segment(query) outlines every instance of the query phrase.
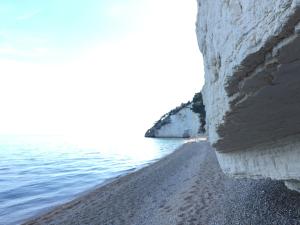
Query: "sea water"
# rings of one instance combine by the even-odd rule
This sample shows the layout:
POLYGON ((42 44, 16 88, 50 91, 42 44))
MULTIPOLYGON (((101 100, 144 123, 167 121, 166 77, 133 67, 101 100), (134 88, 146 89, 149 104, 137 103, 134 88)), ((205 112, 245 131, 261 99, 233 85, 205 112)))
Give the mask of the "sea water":
POLYGON ((18 224, 31 217, 55 206, 74 199, 77 195, 90 189, 110 181, 114 178, 134 171, 156 161, 162 157, 169 154, 186 141, 182 139, 172 139, 126 138, 114 137, 101 141, 97 144, 85 145, 70 141, 65 141, 64 138, 33 136, 0 136, 0 225, 18 224))

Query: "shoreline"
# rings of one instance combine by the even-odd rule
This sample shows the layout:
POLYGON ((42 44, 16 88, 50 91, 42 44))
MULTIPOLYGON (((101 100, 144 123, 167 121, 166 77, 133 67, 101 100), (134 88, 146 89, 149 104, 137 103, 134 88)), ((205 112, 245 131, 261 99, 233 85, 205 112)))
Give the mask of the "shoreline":
POLYGON ((300 198, 299 194, 286 189, 282 182, 267 180, 250 180, 246 179, 236 180, 226 177, 222 172, 217 162, 215 152, 206 141, 192 142, 184 144, 172 153, 151 164, 132 173, 120 177, 109 183, 86 192, 69 202, 58 206, 45 213, 36 216, 23 223, 24 225, 45 224, 67 224, 136 225, 194 225, 198 224, 209 225, 252 224, 270 224, 270 221, 274 221, 278 224, 300 224, 300 198))
POLYGON ((196 137, 188 139, 187 141, 178 147, 171 153, 155 161, 142 166, 139 168, 134 168, 132 172, 128 172, 108 179, 106 180, 102 183, 98 184, 93 187, 78 194, 75 198, 57 205, 38 213, 35 215, 31 217, 19 222, 21 225, 30 224, 36 224, 33 222, 42 217, 52 213, 53 211, 58 210, 63 210, 65 205, 69 205, 70 203, 70 207, 73 203, 77 204, 77 200, 86 198, 89 195, 95 192, 101 192, 101 189, 114 184, 115 182, 120 183, 122 183, 122 178, 129 177, 130 175, 134 175, 142 170, 146 169, 166 158, 167 158, 175 152, 181 149, 184 145, 192 143, 199 141, 206 141, 206 137, 200 136, 201 137, 196 137))

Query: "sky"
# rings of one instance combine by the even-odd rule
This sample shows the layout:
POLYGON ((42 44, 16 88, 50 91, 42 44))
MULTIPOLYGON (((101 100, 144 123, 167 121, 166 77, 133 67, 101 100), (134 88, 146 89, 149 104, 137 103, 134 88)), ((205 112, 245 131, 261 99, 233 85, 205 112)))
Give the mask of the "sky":
POLYGON ((195 26, 197 7, 196 0, 80 0, 76 1, 66 0, 0 0, 0 64, 1 68, 0 79, 0 135, 66 135, 78 138, 96 138, 110 136, 143 136, 147 129, 166 112, 182 103, 192 99, 194 93, 201 90, 203 83, 203 73, 202 58, 196 41, 195 26))

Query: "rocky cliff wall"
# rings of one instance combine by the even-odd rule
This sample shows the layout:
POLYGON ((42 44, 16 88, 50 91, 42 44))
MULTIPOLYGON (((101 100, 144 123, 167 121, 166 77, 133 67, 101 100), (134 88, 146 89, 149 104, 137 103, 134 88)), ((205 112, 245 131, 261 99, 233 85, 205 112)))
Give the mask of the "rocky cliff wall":
POLYGON ((145 137, 160 137, 164 138, 168 137, 175 138, 184 138, 193 137, 197 136, 200 132, 201 123, 200 122, 200 118, 198 113, 193 112, 192 107, 192 103, 187 103, 176 109, 171 111, 171 112, 164 115, 159 121, 155 123, 155 125, 146 132, 145 137))
POLYGON ((198 0, 197 34, 199 46, 204 58, 205 74, 205 84, 203 92, 207 116, 207 124, 209 140, 216 149, 221 167, 227 174, 237 177, 269 177, 276 179, 284 180, 290 188, 297 189, 299 185, 300 173, 300 85, 300 0, 221 0, 217 1, 205 0, 198 0))

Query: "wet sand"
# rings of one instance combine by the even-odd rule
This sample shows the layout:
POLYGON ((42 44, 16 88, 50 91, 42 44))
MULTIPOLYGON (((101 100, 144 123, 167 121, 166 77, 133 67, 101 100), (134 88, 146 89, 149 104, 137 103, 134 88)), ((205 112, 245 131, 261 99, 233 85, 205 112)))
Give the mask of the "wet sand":
POLYGON ((24 223, 28 225, 38 224, 89 225, 218 225, 258 225, 263 224, 300 225, 300 194, 286 189, 282 182, 267 180, 232 179, 225 176, 220 169, 214 151, 207 142, 203 141, 198 143, 187 143, 171 154, 155 163, 136 172, 120 178, 109 184, 91 191, 66 204, 57 207, 49 212, 24 223))

